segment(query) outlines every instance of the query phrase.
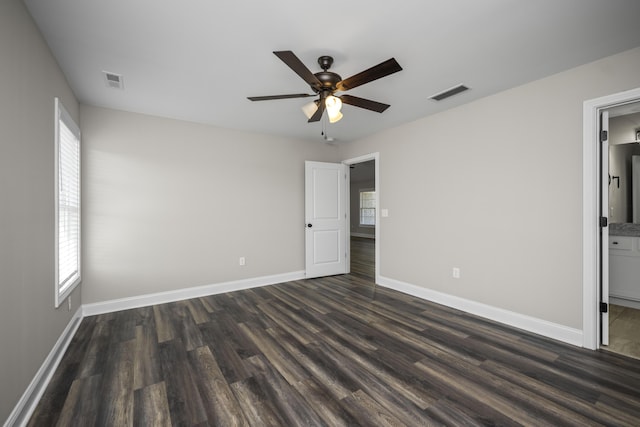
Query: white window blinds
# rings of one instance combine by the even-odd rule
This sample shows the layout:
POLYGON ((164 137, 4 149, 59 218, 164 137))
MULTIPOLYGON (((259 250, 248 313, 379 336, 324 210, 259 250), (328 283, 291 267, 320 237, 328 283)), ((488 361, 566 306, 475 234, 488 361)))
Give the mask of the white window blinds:
POLYGON ((56 308, 67 297, 80 281, 80 206, 80 130, 56 97, 56 210, 56 281, 55 304, 56 308))
POLYGON ((360 226, 375 226, 376 212, 375 214, 376 200, 375 191, 371 190, 360 190, 360 226))

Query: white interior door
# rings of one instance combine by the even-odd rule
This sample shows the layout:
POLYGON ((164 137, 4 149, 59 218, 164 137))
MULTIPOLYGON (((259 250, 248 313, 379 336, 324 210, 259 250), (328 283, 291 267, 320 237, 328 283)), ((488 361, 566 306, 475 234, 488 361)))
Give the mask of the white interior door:
POLYGON ((346 166, 341 164, 305 161, 305 219, 306 277, 309 278, 340 274, 345 274, 347 270, 346 255, 346 166))
POLYGON ((603 110, 600 115, 600 135, 601 191, 600 190, 601 209, 600 214, 604 221, 601 220, 600 234, 601 246, 601 263, 600 268, 601 272, 600 313, 601 345, 609 345, 609 230, 608 226, 609 206, 609 144, 608 140, 609 128, 609 113, 603 110))

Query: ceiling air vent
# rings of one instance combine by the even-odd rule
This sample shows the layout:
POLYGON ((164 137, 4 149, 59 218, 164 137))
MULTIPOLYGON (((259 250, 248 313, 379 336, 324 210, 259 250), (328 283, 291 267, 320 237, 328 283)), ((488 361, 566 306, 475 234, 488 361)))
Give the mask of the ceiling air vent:
POLYGON ((447 98, 457 94, 465 91, 469 89, 469 88, 461 84, 431 96, 428 98, 436 101, 440 101, 447 98))
POLYGON ((122 75, 105 71, 103 71, 104 76, 107 87, 113 88, 116 89, 123 89, 123 82, 122 75))

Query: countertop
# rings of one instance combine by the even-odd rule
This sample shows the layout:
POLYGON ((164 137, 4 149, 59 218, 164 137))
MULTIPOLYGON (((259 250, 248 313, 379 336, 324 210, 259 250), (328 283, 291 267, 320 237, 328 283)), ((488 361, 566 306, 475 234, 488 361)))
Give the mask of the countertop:
POLYGON ((625 236, 640 237, 640 224, 630 223, 613 223, 609 225, 609 234, 616 236, 625 236))

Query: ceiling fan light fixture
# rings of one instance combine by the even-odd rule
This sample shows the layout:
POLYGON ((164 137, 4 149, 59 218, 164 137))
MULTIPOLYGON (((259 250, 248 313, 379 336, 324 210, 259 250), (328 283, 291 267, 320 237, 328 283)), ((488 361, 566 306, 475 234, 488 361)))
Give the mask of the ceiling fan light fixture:
POLYGON ((318 108, 318 106, 315 101, 305 104, 302 108, 302 110, 306 117, 309 119, 314 115, 318 108))
POLYGON ((327 109, 328 118, 329 116, 329 121, 330 123, 334 123, 337 122, 343 118, 343 114, 339 111, 336 111, 332 112, 328 110, 327 109))
POLYGON ((340 98, 331 95, 326 97, 325 103, 327 111, 334 111, 338 112, 340 111, 342 106, 342 102, 340 98))
POLYGON ((337 91, 346 91, 397 72, 402 70, 401 66, 392 58, 343 80, 341 76, 329 70, 333 62, 333 58, 327 55, 319 57, 318 62, 323 71, 313 74, 292 51, 274 51, 273 53, 309 85, 314 94, 303 93, 248 97, 250 101, 260 101, 280 99, 298 98, 320 96, 315 102, 305 105, 302 109, 309 123, 321 121, 326 110, 331 123, 339 121, 343 116, 340 110, 343 103, 376 112, 381 113, 387 109, 389 105, 366 99, 344 94, 341 99, 332 95, 337 91))
POLYGON ((326 98, 325 103, 326 108, 330 123, 334 123, 342 119, 343 115, 340 111, 342 106, 342 102, 340 98, 331 95, 326 98))

